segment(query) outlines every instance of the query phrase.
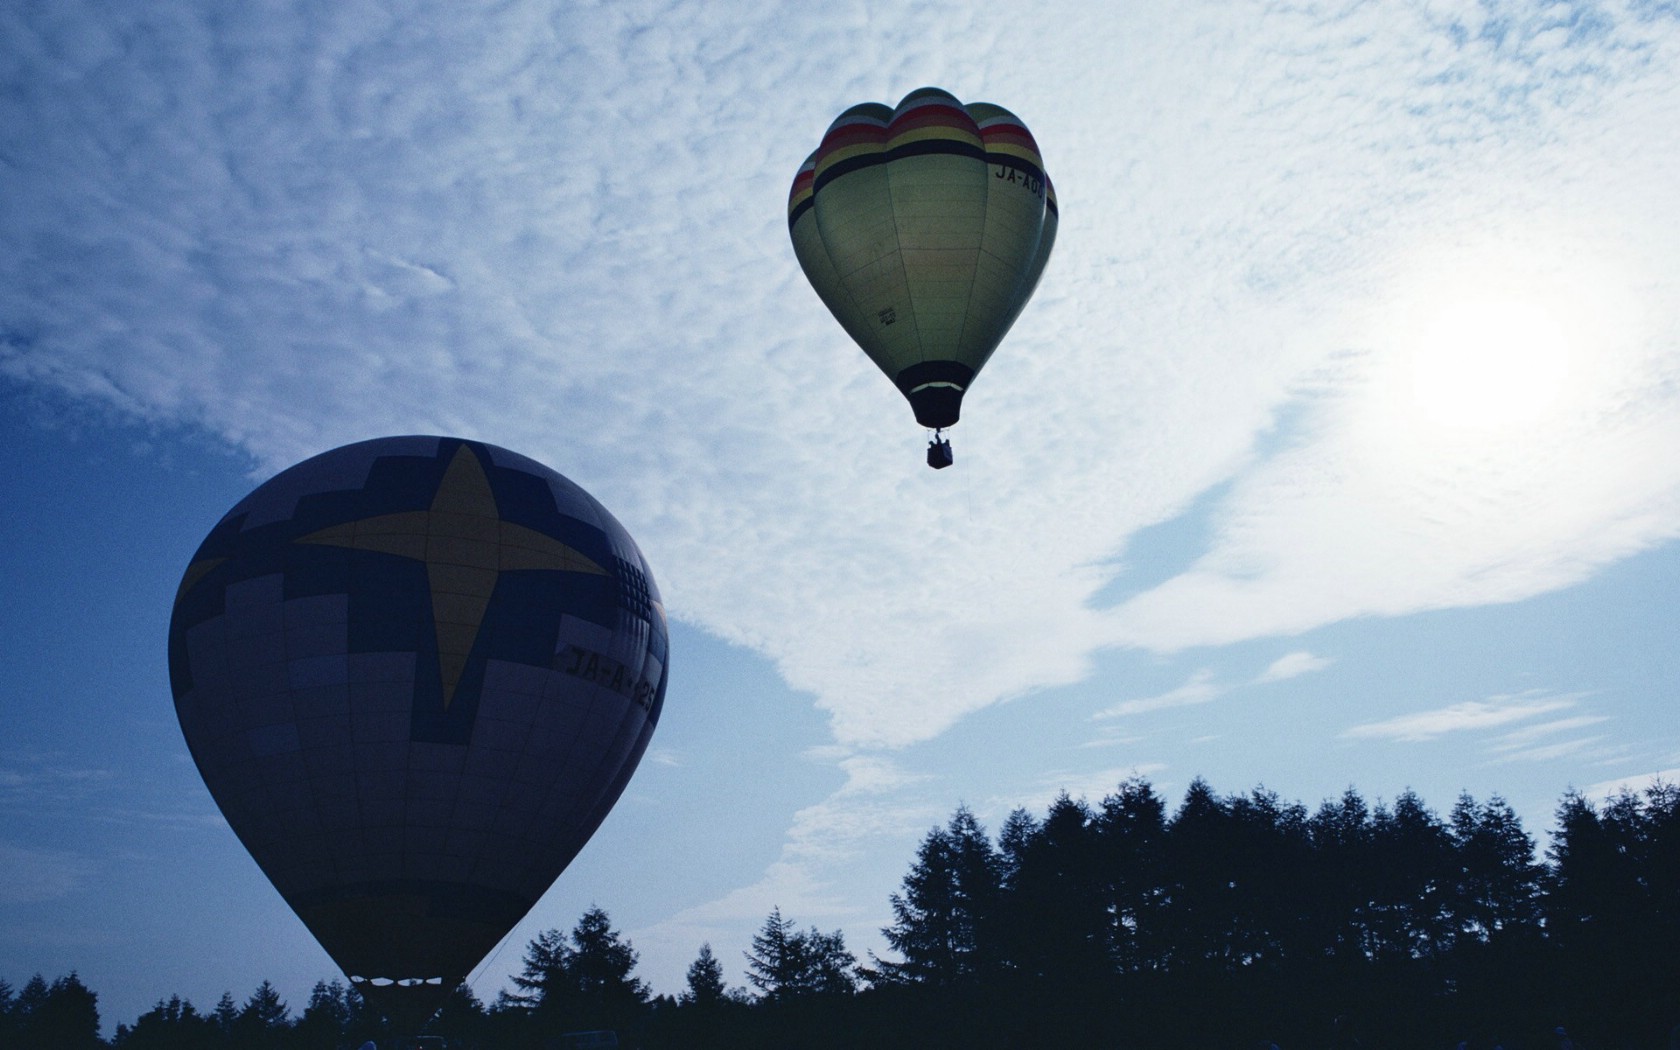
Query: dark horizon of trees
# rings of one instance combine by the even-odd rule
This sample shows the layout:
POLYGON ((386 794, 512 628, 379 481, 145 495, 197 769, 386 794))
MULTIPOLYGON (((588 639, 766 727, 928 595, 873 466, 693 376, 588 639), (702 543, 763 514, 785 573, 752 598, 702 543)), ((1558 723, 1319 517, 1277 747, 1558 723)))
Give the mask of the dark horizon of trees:
MULTIPOLYGON (((633 974, 639 956, 596 906, 568 933, 549 929, 528 944, 520 972, 488 1008, 464 985, 427 1029, 461 1050, 547 1050, 580 1045, 573 1032, 615 1031, 622 1047, 775 1050, 782 1047, 1028 1048, 1459 1047, 1477 1050, 1561 1047, 1560 1026, 1579 1050, 1680 1049, 1680 787, 1661 784, 1595 805, 1574 791, 1563 798, 1545 857, 1504 799, 1460 796, 1444 819, 1410 791, 1374 808, 1353 788, 1311 810, 1263 788, 1222 797, 1198 777, 1173 812, 1145 778, 1129 778, 1097 804, 1060 795, 1041 818, 1017 808, 992 838, 964 805, 921 840, 882 930, 894 957, 857 961, 838 930, 801 929, 775 907, 744 954, 749 989, 729 988, 711 944, 702 945, 679 996, 655 995, 633 974)), ((339 980, 318 982, 298 1017, 266 981, 241 1005, 227 992, 208 1014, 174 995, 101 1041, 96 996, 73 973, 49 983, 38 974, 19 990, 0 979, 0 1049, 295 1050, 393 1044, 383 1023, 339 980)))

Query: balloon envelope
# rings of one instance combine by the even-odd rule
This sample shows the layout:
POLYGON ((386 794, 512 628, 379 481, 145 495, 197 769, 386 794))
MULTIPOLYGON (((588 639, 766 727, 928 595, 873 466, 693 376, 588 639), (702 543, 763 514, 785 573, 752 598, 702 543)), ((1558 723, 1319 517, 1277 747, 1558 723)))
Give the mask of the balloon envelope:
POLYGON ((418 1025, 537 901, 600 824, 637 765, 658 719, 666 687, 668 634, 659 595, 645 560, 624 528, 584 490, 537 462, 495 446, 442 437, 395 437, 349 445, 297 464, 256 489, 211 529, 181 581, 169 631, 170 672, 179 721, 198 768, 230 825, 275 886, 357 988, 388 1013, 418 1025))
POLYGON ((1032 295, 1053 247, 1058 218, 1055 196, 1032 135, 1014 114, 989 102, 964 104, 938 88, 922 88, 905 97, 895 110, 874 102, 854 106, 837 118, 797 174, 789 198, 790 233, 799 262, 818 295, 849 334, 909 400, 919 422, 928 427, 948 427, 958 420, 962 397, 1032 295))

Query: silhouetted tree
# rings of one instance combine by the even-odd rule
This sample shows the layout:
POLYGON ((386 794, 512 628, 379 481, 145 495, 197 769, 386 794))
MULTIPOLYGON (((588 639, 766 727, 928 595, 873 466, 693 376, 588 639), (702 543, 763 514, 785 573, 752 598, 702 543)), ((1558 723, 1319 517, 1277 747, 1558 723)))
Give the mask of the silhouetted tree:
POLYGON ((709 943, 703 943, 694 962, 690 964, 686 973, 686 990, 681 994, 680 1001, 683 1005, 704 1009, 711 1009, 724 1002, 728 996, 722 965, 715 957, 709 943))
POLYGON ((1458 862, 1458 882, 1453 894, 1456 935, 1485 943, 1503 934, 1525 934, 1535 931, 1539 922, 1540 867, 1535 860, 1535 844, 1508 803, 1497 795, 1479 806, 1469 794, 1463 793, 1452 811, 1449 830, 1458 862))
POLYGON ((264 1050, 285 1045, 291 1026, 288 1007, 270 982, 265 979, 242 1006, 233 1024, 233 1045, 241 1050, 264 1050))
POLYGON ((850 994, 856 990, 856 958, 846 947, 840 930, 825 934, 814 927, 804 932, 795 931, 792 920, 784 918, 776 906, 754 939, 752 950, 747 953, 748 979, 767 1001, 780 1002, 816 995, 833 996, 850 994))
POLYGON ((1146 780, 1138 776, 1122 782, 1115 791, 1104 799, 1096 820, 1101 859, 1109 951, 1118 971, 1133 973, 1153 970, 1164 955, 1163 907, 1166 899, 1164 844, 1166 833, 1166 803, 1146 780))
POLYGON ((1436 958, 1451 950, 1454 941, 1449 897, 1454 883, 1453 847, 1446 826, 1409 788, 1397 798, 1391 810, 1379 807, 1373 818, 1370 904, 1365 919, 1371 930, 1369 941, 1377 958, 1413 959, 1436 958))
POLYGON ((1556 1001, 1572 1024, 1604 1040, 1654 1046, 1664 1032, 1643 1016, 1658 1010, 1668 1024, 1680 1016, 1680 971, 1675 945, 1680 942, 1680 879, 1675 832, 1680 795, 1672 786, 1657 784, 1642 796, 1623 790, 1596 808, 1578 792, 1569 792, 1558 808, 1544 903, 1546 929, 1556 963, 1556 1001))
POLYGON ((225 1043, 232 1040, 239 1011, 231 992, 225 989, 210 1017, 225 1043))
POLYGON ((1317 944, 1319 949, 1345 966, 1361 964, 1375 956, 1367 920, 1373 878, 1372 831, 1369 808, 1360 793, 1350 786, 1337 801, 1324 801, 1308 821, 1307 829, 1312 848, 1313 881, 1318 899, 1314 911, 1317 944))
POLYGON ((1089 806, 1063 793, 1053 802, 1042 823, 1034 824, 1025 836, 1008 844, 1005 870, 1011 874, 1002 898, 1005 911, 1004 954, 1019 973, 1070 990, 1105 978, 1114 970, 1108 943, 1109 917, 1097 835, 1089 806))
POLYGON ((192 1003, 176 995, 166 1001, 161 1000, 149 1011, 140 1015, 133 1026, 118 1024, 112 1043, 121 1050, 207 1050, 222 1045, 224 1041, 212 1019, 197 1012, 192 1003))
POLYGON ((105 1045, 100 1037, 97 995, 81 982, 76 972, 72 971, 68 976, 57 978, 49 985, 40 974, 35 974, 11 1002, 7 1013, 15 1050, 88 1050, 105 1045))
MULTIPOLYGON (((450 1046, 465 1048, 489 1045, 486 1041, 487 1016, 483 1004, 468 984, 462 983, 455 987, 426 1030, 427 1034, 444 1038, 450 1046)), ((348 1042, 353 1046, 361 1046, 361 1040, 351 1038, 348 1042)))
POLYGON ((526 1008, 539 1035, 552 1038, 566 1032, 602 1029, 626 1030, 635 1024, 649 994, 641 981, 631 976, 638 957, 630 943, 612 928, 606 911, 593 906, 585 912, 568 937, 555 930, 544 931, 528 945, 522 972, 512 978, 522 992, 497 1003, 500 1008, 526 1008))
POLYGON ((778 906, 773 908, 759 932, 753 938, 751 950, 746 953, 748 981, 767 999, 774 1000, 785 998, 796 992, 804 968, 803 947, 792 920, 783 917, 778 906))
POLYGON ((999 953, 992 942, 1001 890, 1001 863, 984 830, 966 807, 960 807, 945 826, 932 829, 920 845, 915 862, 903 881, 903 892, 890 896, 895 922, 881 931, 903 961, 876 962, 877 979, 946 986, 972 984, 996 968, 999 953))
POLYGON ((1230 814, 1207 782, 1198 777, 1192 781, 1177 812, 1170 821, 1166 842, 1165 933, 1159 945, 1162 953, 1159 963, 1175 971, 1197 973, 1226 969, 1232 962, 1232 953, 1241 949, 1234 939, 1234 915, 1240 902, 1226 853, 1233 827, 1230 814))
POLYGON ((304 1046, 321 1047, 336 1046, 345 1041, 352 1020, 352 1011, 346 986, 336 978, 330 981, 318 981, 311 990, 309 1001, 294 1027, 297 1037, 296 1042, 304 1046))
POLYGON ((567 959, 570 950, 565 934, 556 928, 542 931, 527 945, 521 972, 510 977, 513 983, 520 991, 516 993, 505 993, 498 1005, 507 1008, 534 1008, 548 996, 552 989, 557 995, 564 988, 567 959))

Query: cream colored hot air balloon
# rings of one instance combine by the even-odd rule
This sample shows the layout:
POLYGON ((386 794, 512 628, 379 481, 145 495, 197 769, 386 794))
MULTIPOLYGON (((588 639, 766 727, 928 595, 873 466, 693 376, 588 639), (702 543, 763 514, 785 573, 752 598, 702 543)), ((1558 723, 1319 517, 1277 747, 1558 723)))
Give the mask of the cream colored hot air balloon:
POLYGON ((957 422, 963 395, 1018 316, 1038 283, 1054 243, 1058 214, 1054 192, 1032 135, 1014 114, 992 103, 962 103, 944 90, 928 87, 909 93, 894 110, 875 102, 852 107, 838 117, 795 177, 789 201, 789 229, 797 257, 813 287, 843 327, 908 399, 919 423, 935 430, 927 461, 936 468, 951 464, 950 447, 939 432, 957 422))

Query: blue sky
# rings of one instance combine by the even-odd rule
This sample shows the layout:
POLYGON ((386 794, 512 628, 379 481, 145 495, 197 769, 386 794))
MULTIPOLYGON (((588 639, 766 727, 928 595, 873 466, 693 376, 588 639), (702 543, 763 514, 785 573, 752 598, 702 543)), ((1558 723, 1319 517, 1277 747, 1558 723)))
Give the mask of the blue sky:
POLYGON ((673 994, 703 941, 741 983, 740 953, 772 907, 871 951, 919 837, 964 802, 994 831, 1011 808, 1103 792, 1139 772, 1175 799, 1197 774, 1228 793, 1262 784, 1311 806, 1353 784, 1375 801, 1411 787, 1444 813, 1461 790, 1506 796, 1539 835, 1563 792, 1680 775, 1672 634, 1680 567, 1680 196, 1680 16, 1651 2, 1080 5, 666 3, 192 3, 130 8, 62 0, 0 10, 0 398, 13 467, 0 474, 9 673, 0 702, 0 977, 81 971, 115 1024, 178 992, 205 1006, 271 978, 296 1008, 331 967, 216 815, 175 726, 162 650, 170 599, 190 552, 229 505, 278 468, 341 443, 395 433, 445 433, 488 440, 544 461, 590 490, 630 529, 654 567, 674 623, 672 687, 651 752, 602 831, 475 980, 490 999, 533 935, 601 905, 641 952, 644 979, 673 994), (834 114, 859 101, 893 102, 924 83, 1007 106, 1032 126, 1059 194, 1062 230, 1039 292, 965 401, 953 470, 927 471, 910 411, 804 285, 785 232, 787 184, 834 114))

